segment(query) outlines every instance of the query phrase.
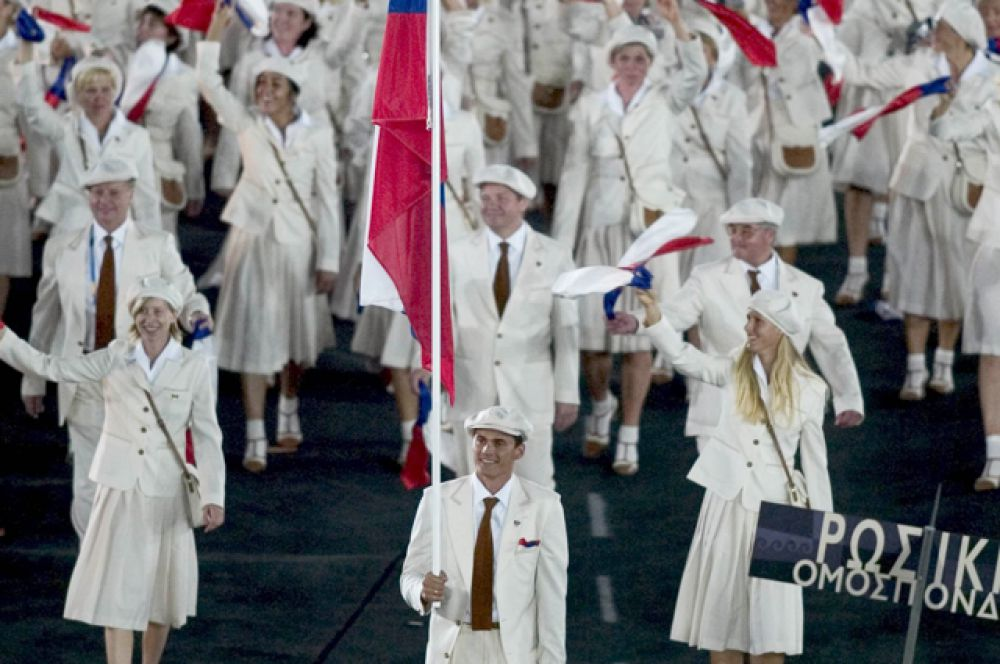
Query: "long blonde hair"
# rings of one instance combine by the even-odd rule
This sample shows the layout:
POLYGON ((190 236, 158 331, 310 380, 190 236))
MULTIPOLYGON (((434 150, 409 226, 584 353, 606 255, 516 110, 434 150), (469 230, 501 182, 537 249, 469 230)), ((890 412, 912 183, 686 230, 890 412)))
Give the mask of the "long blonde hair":
MULTIPOLYGON (((795 378, 796 373, 806 376, 815 376, 815 374, 787 336, 782 335, 770 373, 768 385, 770 412, 785 425, 792 423, 798 404, 798 383, 795 378)), ((745 346, 735 362, 733 377, 736 394, 736 409, 750 423, 764 423, 768 411, 761 397, 756 375, 753 366, 754 354, 745 346)))

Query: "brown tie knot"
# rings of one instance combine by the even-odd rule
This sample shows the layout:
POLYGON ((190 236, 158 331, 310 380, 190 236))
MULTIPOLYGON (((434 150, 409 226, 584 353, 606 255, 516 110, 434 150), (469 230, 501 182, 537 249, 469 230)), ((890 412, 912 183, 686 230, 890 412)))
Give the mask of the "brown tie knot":
POLYGON ((760 270, 748 270, 747 273, 749 277, 750 285, 750 290, 752 294, 758 292, 761 288, 759 280, 760 270))

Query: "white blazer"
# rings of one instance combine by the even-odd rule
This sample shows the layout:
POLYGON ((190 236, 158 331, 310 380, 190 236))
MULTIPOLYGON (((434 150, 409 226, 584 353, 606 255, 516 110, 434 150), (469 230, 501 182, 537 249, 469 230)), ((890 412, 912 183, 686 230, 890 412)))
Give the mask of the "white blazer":
POLYGON ((456 399, 451 419, 462 420, 487 405, 498 403, 518 409, 535 423, 551 424, 554 416, 554 402, 579 404, 579 354, 577 305, 574 300, 554 297, 551 288, 557 276, 575 267, 567 249, 528 227, 524 254, 502 318, 498 316, 492 288, 493 272, 486 231, 482 230, 450 245, 450 258, 452 314, 454 334, 456 399))
MULTIPOLYGON (((748 423, 736 410, 731 374, 739 350, 726 356, 707 355, 685 342, 663 317, 658 323, 644 330, 659 350, 668 356, 675 368, 682 373, 722 388, 720 403, 721 416, 687 478, 727 500, 739 498, 745 509, 757 511, 762 500, 777 503, 787 503, 787 480, 774 442, 763 423, 748 423)), ((817 377, 797 373, 798 408, 788 423, 772 416, 772 422, 784 459, 791 469, 798 451, 812 509, 833 510, 823 423, 827 386, 817 377)))
POLYGON ((86 172, 99 161, 115 157, 133 162, 138 174, 131 210, 138 223, 155 228, 161 228, 159 182, 154 170, 153 153, 149 135, 145 129, 126 120, 118 109, 119 119, 108 129, 111 134, 103 147, 94 143, 81 129, 82 111, 75 108, 65 115, 56 112, 44 102, 44 94, 35 64, 16 67, 18 79, 18 103, 22 109, 30 128, 50 141, 59 155, 59 170, 50 189, 36 210, 36 217, 39 221, 50 224, 56 232, 73 231, 85 225, 90 219, 89 201, 81 183, 86 172))
MULTIPOLYGON (((709 354, 725 355, 742 346, 746 339, 744 328, 751 294, 742 264, 736 258, 728 258, 697 266, 680 290, 661 304, 664 316, 675 330, 686 330, 698 324, 704 349, 709 354)), ((788 295, 797 306, 804 325, 802 333, 792 340, 800 350, 807 346, 824 377, 832 387, 834 409, 838 413, 850 410, 865 412, 859 379, 846 336, 836 324, 835 316, 824 298, 824 287, 820 281, 800 270, 778 259, 778 290, 788 295)), ((720 405, 721 390, 705 382, 697 386, 691 398, 685 433, 690 436, 706 435, 718 425, 722 413, 720 405)))
MULTIPOLYGON (((559 494, 513 475, 511 497, 500 536, 499 555, 495 567, 494 595, 500 626, 500 635, 506 661, 511 664, 553 664, 566 662, 565 632, 568 554, 564 515, 559 494), (529 547, 520 544, 522 540, 529 542, 537 540, 538 545, 529 547)), ((462 622, 466 620, 470 602, 475 531, 471 475, 448 481, 442 485, 442 569, 448 576, 444 601, 431 615, 425 662, 429 664, 448 664, 462 622)), ((401 594, 407 603, 422 615, 426 615, 420 596, 424 575, 431 571, 431 495, 428 488, 424 493, 417 511, 400 579, 401 594)))
POLYGON ((332 129, 320 123, 308 127, 287 146, 278 144, 260 116, 249 111, 239 99, 226 89, 218 70, 219 44, 203 41, 198 46, 197 74, 202 94, 218 115, 221 123, 236 133, 243 158, 243 171, 234 191, 222 213, 222 220, 251 234, 271 233, 277 242, 285 244, 314 242, 316 249, 316 269, 338 272, 342 231, 341 206, 332 129), (313 229, 295 197, 296 192, 316 225, 313 229), (275 149, 284 163, 284 171, 275 153, 275 149))
POLYGON ((179 491, 181 470, 149 406, 143 390, 149 390, 178 452, 183 456, 186 429, 191 428, 203 506, 213 504, 224 507, 225 466, 221 447, 222 436, 215 413, 215 397, 210 367, 204 356, 185 349, 179 359, 163 359, 164 365, 152 386, 136 360, 134 346, 118 338, 105 349, 82 356, 65 358, 39 353, 7 328, 0 342, 0 359, 19 370, 59 382, 90 382, 101 381, 106 411, 103 428, 89 473, 90 480, 112 489, 128 490, 137 486, 145 495, 153 497, 172 497, 179 491))
MULTIPOLYGON (((87 329, 86 309, 89 292, 87 275, 91 227, 81 231, 53 236, 45 244, 42 273, 33 310, 29 343, 41 352, 68 358, 84 354, 87 329)), ((174 238, 167 232, 149 229, 127 220, 128 227, 122 251, 122 264, 118 267, 115 318, 115 337, 121 339, 127 338, 132 321, 128 311, 126 298, 130 287, 143 277, 159 276, 171 282, 184 297, 184 306, 178 318, 183 324, 193 312, 211 313, 208 302, 196 289, 193 277, 179 255, 174 238)), ((70 410, 77 386, 68 382, 59 385, 59 411, 60 423, 64 422, 70 410)), ((45 378, 26 373, 22 381, 22 394, 26 396, 45 394, 45 378)))

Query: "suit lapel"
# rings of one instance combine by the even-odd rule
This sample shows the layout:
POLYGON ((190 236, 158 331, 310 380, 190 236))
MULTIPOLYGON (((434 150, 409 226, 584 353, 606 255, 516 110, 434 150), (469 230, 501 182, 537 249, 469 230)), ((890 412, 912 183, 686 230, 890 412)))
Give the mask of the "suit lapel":
MULTIPOLYGON (((58 270, 68 278, 59 280, 60 297, 66 318, 65 330, 79 330, 83 336, 86 330, 85 307, 92 295, 88 262, 90 247, 90 226, 68 245, 68 250, 63 253, 59 262, 58 270)), ((81 337, 79 341, 81 348, 85 340, 81 337)))
POLYGON ((467 477, 464 482, 459 482, 448 499, 443 501, 449 526, 447 530, 448 536, 452 546, 454 555, 464 583, 464 587, 471 589, 472 579, 472 568, 474 552, 472 492, 471 479, 467 477))
POLYGON ((523 291, 529 288, 531 284, 537 282, 537 273, 542 265, 542 250, 539 239, 531 228, 526 227, 527 237, 517 276, 511 290, 511 296, 508 302, 508 307, 518 299, 514 296, 523 297, 523 291))
POLYGON ((481 261, 481 265, 485 266, 484 270, 477 269, 475 265, 469 274, 482 274, 483 278, 474 280, 476 289, 487 311, 491 312, 495 320, 499 320, 499 314, 492 288, 493 265, 491 260, 486 232, 484 229, 475 239, 475 249, 469 258, 473 260, 481 261))

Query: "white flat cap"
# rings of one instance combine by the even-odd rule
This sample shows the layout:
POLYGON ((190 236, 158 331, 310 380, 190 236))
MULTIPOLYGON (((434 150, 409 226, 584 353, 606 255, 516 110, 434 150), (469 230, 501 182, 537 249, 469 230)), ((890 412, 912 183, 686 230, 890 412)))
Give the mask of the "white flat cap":
POLYGON ((282 4, 293 5, 301 9, 315 19, 318 15, 320 11, 320 4, 319 0, 276 0, 273 2, 269 3, 272 8, 275 5, 282 4))
POLYGON ((935 22, 944 21, 967 43, 977 50, 985 49, 987 45, 987 37, 985 25, 981 15, 974 3, 967 0, 946 0, 935 15, 935 22))
POLYGON ((518 410, 501 406, 492 406, 481 411, 465 420, 465 430, 470 437, 474 436, 474 432, 479 429, 491 429, 527 440, 533 430, 533 426, 518 410))
POLYGON ((95 69, 102 69, 108 71, 112 77, 114 88, 114 98, 116 101, 121 94, 123 86, 123 75, 121 70, 115 62, 109 58, 104 56, 89 56, 78 61, 73 67, 71 71, 71 83, 67 89, 67 98, 72 103, 75 92, 76 81, 80 80, 88 71, 95 69))
POLYGON ((133 284, 129 290, 127 300, 130 313, 134 317, 137 313, 136 309, 146 298, 157 298, 166 302, 175 313, 181 312, 183 304, 183 297, 176 287, 161 277, 154 276, 142 278, 133 284))
POLYGON ((111 182, 119 182, 134 181, 139 177, 133 161, 121 158, 112 157, 100 161, 85 174, 82 183, 83 189, 100 184, 111 182))
POLYGON ((524 198, 533 199, 536 194, 536 187, 530 178, 522 171, 509 165, 499 164, 493 164, 481 169, 474 175, 474 184, 478 186, 485 184, 499 184, 507 187, 524 198))
POLYGON ((765 223, 781 226, 784 218, 784 212, 782 208, 774 203, 761 198, 747 198, 733 205, 720 216, 720 224, 742 224, 765 223))
POLYGON ((619 49, 625 46, 633 44, 644 46, 649 53, 650 57, 655 57, 658 50, 658 46, 656 37, 652 31, 645 27, 636 25, 629 25, 614 32, 608 46, 608 50, 609 54, 613 54, 619 49))
POLYGON ((791 340, 802 330, 803 326, 799 313, 795 304, 789 296, 783 292, 772 290, 760 290, 752 296, 748 309, 757 313, 774 325, 791 340))
POLYGON ((255 64, 252 70, 252 79, 255 83, 259 75, 264 72, 274 72, 284 76, 295 84, 299 91, 301 91, 304 83, 301 71, 286 59, 271 56, 262 59, 255 64))

